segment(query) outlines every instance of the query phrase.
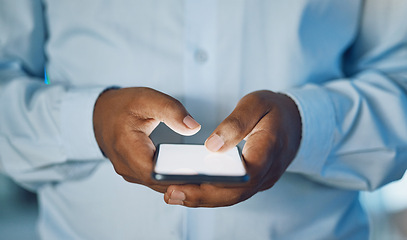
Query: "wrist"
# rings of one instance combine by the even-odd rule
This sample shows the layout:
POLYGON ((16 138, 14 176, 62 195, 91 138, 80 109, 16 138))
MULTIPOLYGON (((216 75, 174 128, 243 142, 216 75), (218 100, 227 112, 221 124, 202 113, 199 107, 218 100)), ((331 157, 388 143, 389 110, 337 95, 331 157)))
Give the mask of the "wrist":
POLYGON ((117 86, 113 86, 103 90, 98 96, 97 100, 95 102, 93 112, 93 117, 92 119, 94 136, 95 138, 100 151, 105 158, 107 158, 107 157, 101 146, 102 145, 102 141, 99 133, 97 135, 99 127, 100 126, 104 123, 98 123, 98 121, 97 120, 102 118, 104 118, 99 115, 104 111, 100 109, 100 111, 99 112, 99 107, 103 107, 104 103, 103 104, 103 99, 108 93, 112 93, 112 91, 117 91, 122 88, 117 86))

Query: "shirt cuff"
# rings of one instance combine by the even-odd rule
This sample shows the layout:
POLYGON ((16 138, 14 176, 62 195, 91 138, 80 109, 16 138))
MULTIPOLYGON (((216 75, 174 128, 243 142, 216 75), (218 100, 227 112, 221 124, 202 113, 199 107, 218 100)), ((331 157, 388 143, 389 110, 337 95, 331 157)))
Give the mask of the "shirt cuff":
POLYGON ((93 128, 93 116, 94 106, 98 97, 107 87, 101 87, 99 88, 78 88, 70 89, 63 98, 61 108, 61 123, 63 144, 67 155, 67 159, 74 160, 86 160, 103 159, 104 157, 96 141, 93 128))
POLYGON ((302 139, 296 156, 286 171, 310 175, 320 174, 333 145, 335 124, 335 113, 333 105, 328 93, 321 87, 314 85, 307 85, 299 89, 293 89, 281 92, 292 98, 295 103, 296 103, 300 113, 302 122, 302 139))

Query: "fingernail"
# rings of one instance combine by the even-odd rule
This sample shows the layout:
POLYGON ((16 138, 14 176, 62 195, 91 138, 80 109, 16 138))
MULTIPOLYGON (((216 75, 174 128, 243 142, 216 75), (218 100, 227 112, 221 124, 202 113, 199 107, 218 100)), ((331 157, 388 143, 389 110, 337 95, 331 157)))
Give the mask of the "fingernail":
POLYGON ((183 201, 184 201, 186 197, 184 193, 183 192, 174 190, 171 194, 169 200, 168 199, 168 204, 175 205, 183 205, 183 201))
POLYGON ((183 122, 188 128, 193 129, 194 129, 200 126, 200 124, 194 120, 191 116, 187 115, 183 120, 183 122))
POLYGON ((184 193, 183 192, 174 190, 171 194, 170 199, 173 200, 177 200, 184 201, 186 197, 184 193))
POLYGON ((215 134, 208 138, 207 140, 205 146, 206 144, 207 149, 213 152, 215 152, 219 150, 224 144, 224 142, 222 138, 219 135, 215 134))

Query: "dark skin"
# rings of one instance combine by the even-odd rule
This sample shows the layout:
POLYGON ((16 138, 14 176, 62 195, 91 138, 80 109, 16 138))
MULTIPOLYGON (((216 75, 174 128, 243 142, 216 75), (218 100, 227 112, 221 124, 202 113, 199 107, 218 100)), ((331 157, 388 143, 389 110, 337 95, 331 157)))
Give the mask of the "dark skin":
POLYGON ((271 188, 280 178, 294 158, 298 150, 301 138, 301 119, 296 105, 291 98, 285 95, 264 90, 251 93, 241 99, 234 110, 215 130, 204 143, 209 150, 223 152, 228 150, 244 139, 246 140, 242 153, 251 178, 247 184, 230 186, 206 184, 167 185, 153 181, 150 176, 153 168, 153 158, 155 151, 155 147, 149 136, 158 124, 162 122, 178 133, 184 135, 192 135, 199 131, 200 126, 188 113, 181 103, 173 98, 151 88, 129 88, 109 90, 100 95, 95 105, 93 118, 95 136, 99 146, 112 163, 117 173, 127 181, 144 185, 164 194, 165 203, 190 207, 219 207, 233 205, 249 198, 258 192, 271 188))

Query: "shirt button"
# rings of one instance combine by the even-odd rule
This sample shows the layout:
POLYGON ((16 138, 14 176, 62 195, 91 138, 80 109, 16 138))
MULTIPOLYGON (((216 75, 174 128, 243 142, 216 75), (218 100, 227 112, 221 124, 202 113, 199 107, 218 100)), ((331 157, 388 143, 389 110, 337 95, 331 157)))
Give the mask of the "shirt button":
POLYGON ((208 55, 206 51, 202 49, 197 49, 196 51, 195 49, 194 57, 196 62, 204 64, 202 63, 204 63, 208 61, 208 55))

